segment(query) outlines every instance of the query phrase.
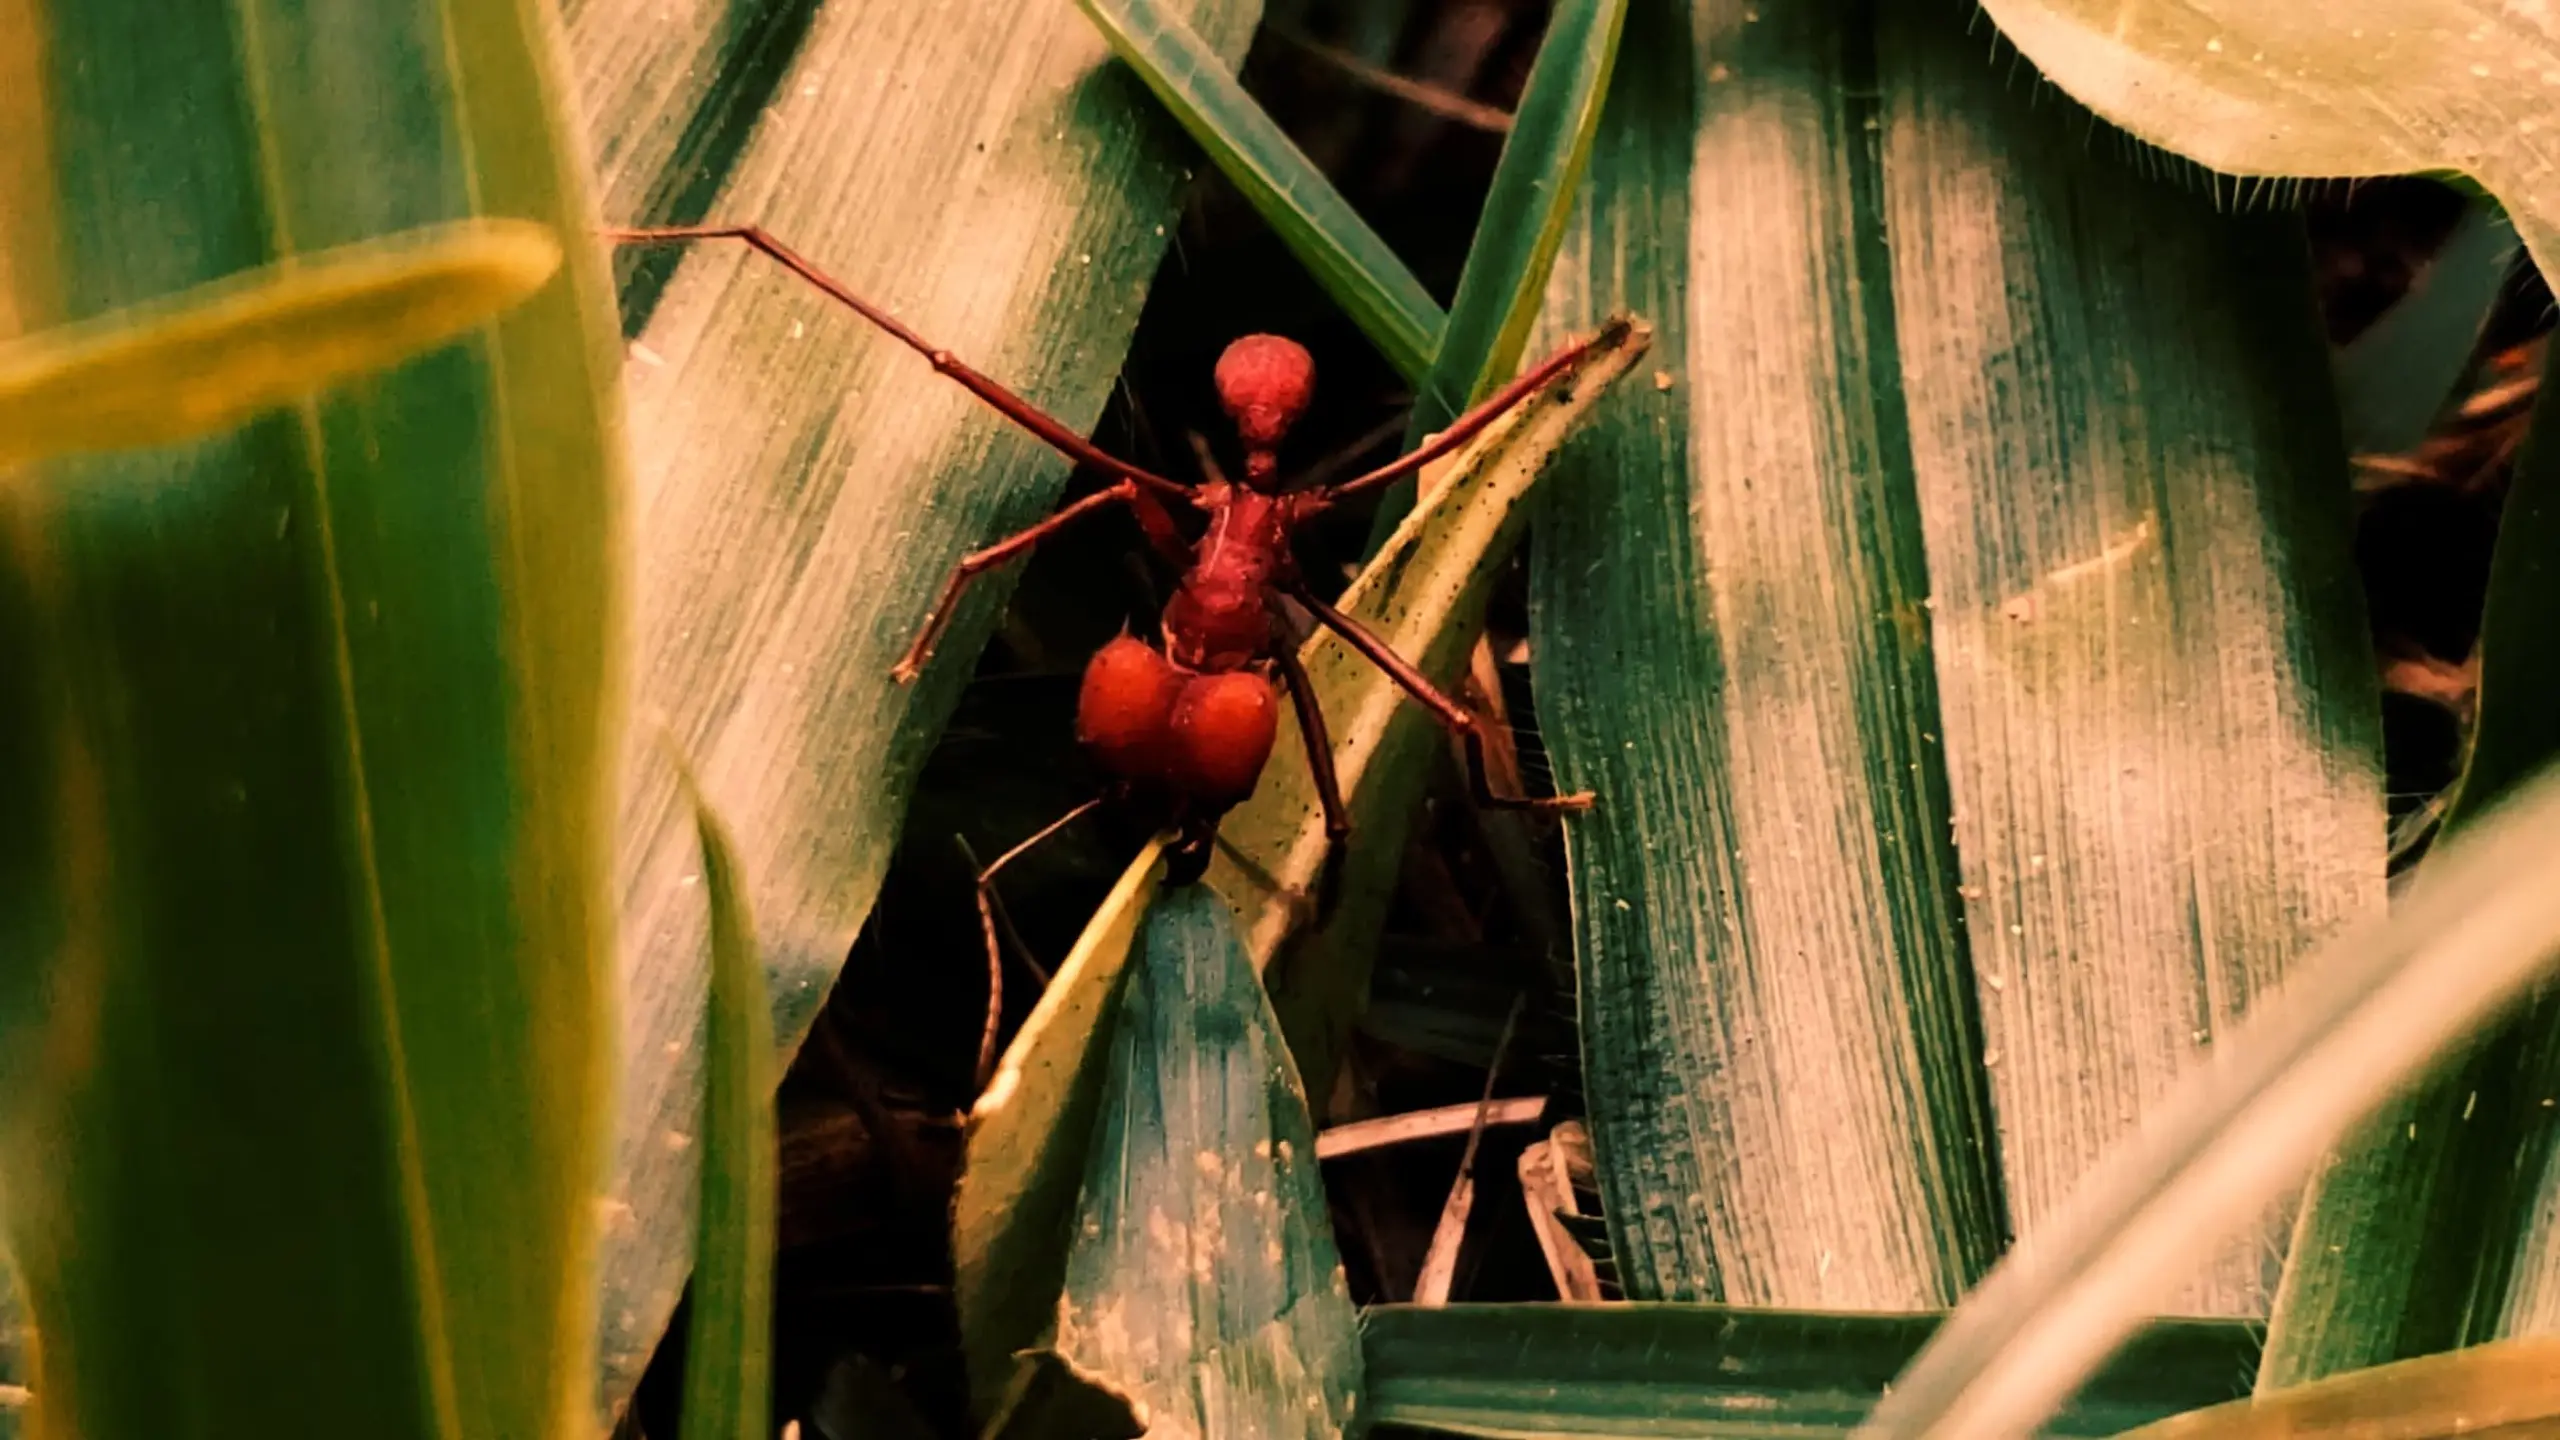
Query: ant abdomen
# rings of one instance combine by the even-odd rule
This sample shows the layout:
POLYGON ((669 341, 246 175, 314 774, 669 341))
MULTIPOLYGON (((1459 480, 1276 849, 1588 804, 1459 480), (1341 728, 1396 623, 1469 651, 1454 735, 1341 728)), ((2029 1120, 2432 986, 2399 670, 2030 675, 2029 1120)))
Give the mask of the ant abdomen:
POLYGON ((1278 708, 1274 687, 1262 674, 1248 669, 1195 676, 1186 683, 1172 711, 1169 726, 1175 783, 1197 799, 1222 809, 1250 796, 1274 746, 1278 708))
POLYGON ((1183 796, 1220 810, 1248 796, 1254 788, 1275 742, 1278 703, 1273 684, 1255 669, 1197 673, 1178 668, 1153 646, 1124 634, 1105 645, 1087 665, 1078 703, 1078 738, 1101 765, 1123 779, 1161 783, 1183 796))

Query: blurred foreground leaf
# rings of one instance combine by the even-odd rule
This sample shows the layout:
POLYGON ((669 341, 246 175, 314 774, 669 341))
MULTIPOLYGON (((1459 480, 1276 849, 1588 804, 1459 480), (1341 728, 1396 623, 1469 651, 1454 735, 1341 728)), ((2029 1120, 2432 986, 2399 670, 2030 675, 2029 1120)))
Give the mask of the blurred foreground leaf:
MULTIPOLYGON (((1362 1316, 1371 1423, 1498 1440, 1592 1437, 1820 1440, 1848 1435, 1945 1316, 1939 1313, 1829 1313, 1643 1302, 1601 1305, 1526 1304, 1374 1307, 1362 1316)), ((2042 1434, 2056 1437, 2111 1436, 2132 1425, 2245 1395, 2260 1331, 2246 1321, 2160 1321, 2148 1327, 2042 1434)))
POLYGON ((0 468, 53 454, 157 446, 233 427, 255 414, 444 345, 523 300, 557 272, 560 246, 548 228, 521 220, 466 220, 357 243, 206 283, 175 295, 0 346, 0 468))
MULTIPOLYGON (((623 452, 607 291, 591 248, 572 245, 561 278, 445 346, 188 444, 38 465, 0 485, 0 794, 0 923, 16 962, 0 969, 0 1152, 9 1244, 38 1333, 38 1433, 102 1440, 179 1434, 410 1439, 571 1434, 590 1394, 596 1218, 612 1047, 611 783, 622 712, 623 452)), ((0 30, 0 324, 74 325, 289 259, 486 216, 574 236, 593 223, 566 140, 543 11, 523 0, 391 0, 359 7, 70 0, 17 6, 0 30)), ((238 403, 284 375, 340 370, 259 350, 199 356, 236 374, 197 377, 238 403)))
POLYGON ((2044 1416, 2171 1292, 2186 1271, 2302 1178, 2314 1160, 2426 1068, 2437 1063, 2560 965, 2560 888, 2550 884, 2550 856, 2560 852, 2560 766, 2546 771, 2443 845, 2388 916, 2326 945, 2217 1046, 2216 1065, 2190 1073, 2096 1172, 1956 1310, 1860 1432, 1871 1437, 1981 1437, 2018 1433, 2044 1416))
POLYGON ((1984 0, 1983 9, 2035 67, 2080 102, 2137 137, 2229 175, 2339 177, 2454 171, 2473 177, 2502 201, 2546 272, 2560 262, 2560 168, 2551 164, 2553 76, 2560 76, 2560 15, 2542 3, 2485 4, 2478 0, 2333 0, 2323 5, 2221 5, 2208 0, 2159 0, 2129 7, 2120 0, 1984 0))
MULTIPOLYGON (((623 257, 638 510, 637 704, 671 731, 734 832, 783 1050, 799 1044, 873 903, 919 768, 1006 599, 1010 574, 977 586, 922 681, 900 688, 886 677, 958 556, 1053 509, 1068 466, 902 348, 765 258, 731 244, 623 257)), ((898 317, 1084 432, 1101 414, 1175 215, 1187 145, 1073 6, 997 0, 820 2, 584 0, 565 9, 609 222, 624 226, 712 219, 760 224, 898 317)), ((610 1424, 655 1347, 685 1281, 698 1154, 668 1149, 662 1137, 689 1124, 700 1086, 706 926, 691 815, 653 744, 625 754, 618 871, 628 1005, 604 1274, 604 1370, 596 1422, 610 1424)), ((1189 0, 1184 12, 1226 64, 1241 58, 1258 0, 1189 0)))

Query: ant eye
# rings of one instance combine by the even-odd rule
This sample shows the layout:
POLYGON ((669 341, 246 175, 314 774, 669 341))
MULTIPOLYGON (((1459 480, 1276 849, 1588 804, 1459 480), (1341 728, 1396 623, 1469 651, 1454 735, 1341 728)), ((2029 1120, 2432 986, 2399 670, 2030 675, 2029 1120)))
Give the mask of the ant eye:
POLYGON ((1215 367, 1215 383, 1222 404, 1248 449, 1265 450, 1273 448, 1309 405, 1314 383, 1314 361, 1303 347, 1279 335, 1247 335, 1228 345, 1215 367))

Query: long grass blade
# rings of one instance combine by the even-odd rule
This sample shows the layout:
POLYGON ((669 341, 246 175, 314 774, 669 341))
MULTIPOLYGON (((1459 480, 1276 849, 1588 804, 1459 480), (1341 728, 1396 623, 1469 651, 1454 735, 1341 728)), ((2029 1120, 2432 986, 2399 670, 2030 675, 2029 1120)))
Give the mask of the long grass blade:
POLYGON ((1567 228, 1598 124, 1624 26, 1629 0, 1565 0, 1554 8, 1499 159, 1430 371, 1421 381, 1405 439, 1410 449, 1516 374, 1545 297, 1549 274, 1567 228))
POLYGON ((2350 453, 2388 455, 2417 447, 2466 372, 2517 254, 2515 230, 2492 203, 2475 198, 2412 285, 2412 289, 2339 353, 2336 364, 2340 407, 2350 453))
POLYGON ((1166 0, 1077 0, 1112 45, 1383 355, 1407 379, 1419 381, 1431 370, 1447 320, 1438 303, 1296 145, 1284 134, 1166 0))
MULTIPOLYGON (((1533 549, 1532 671, 1558 782, 1603 798, 1564 833, 1576 904, 1586 1078, 1613 1256, 1635 1297, 1910 1309, 1953 1302, 2016 1231, 2031 1231, 2146 1105, 2314 942, 2381 903, 2383 830, 2372 679, 2348 555, 2337 446, 2297 231, 2286 216, 2219 214, 2208 196, 2101 167, 2051 105, 1986 64, 1957 4, 1755 6, 1737 3, 1632 10, 1576 233, 1557 265, 1550 324, 1625 302, 1667 318, 1652 389, 1615 396, 1567 459, 1533 549)), ((2239 1315, 2265 1305, 2285 1216, 2193 1277, 2188 1308, 2239 1315)))
POLYGON ((772 1292, 776 1237, 777 1125, 774 1106, 775 1064, 770 1007, 744 884, 726 826, 687 776, 685 783, 701 845, 702 875, 709 912, 711 988, 704 1041, 705 1084, 701 1130, 703 1192, 698 1221, 678 1440, 769 1440, 773 1431, 770 1395, 772 1292))

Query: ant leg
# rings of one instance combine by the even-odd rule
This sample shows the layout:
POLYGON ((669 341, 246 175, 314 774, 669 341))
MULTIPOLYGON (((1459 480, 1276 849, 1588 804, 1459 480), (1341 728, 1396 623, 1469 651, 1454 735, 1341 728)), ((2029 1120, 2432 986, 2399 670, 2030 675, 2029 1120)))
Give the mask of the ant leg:
POLYGON ((1590 339, 1569 343, 1455 421, 1424 445, 1391 463, 1320 492, 1328 504, 1350 494, 1379 486, 1413 472, 1457 449, 1498 418, 1523 402, 1593 349, 1616 341, 1625 331, 1627 322, 1619 319, 1590 339))
POLYGON ((976 901, 988 959, 988 1003, 975 1070, 976 1085, 982 1092, 991 1078, 996 1058, 995 1042, 1000 1031, 1003 1002, 1002 952, 996 922, 994 882, 998 874, 1013 861, 1104 803, 1102 796, 1085 801, 1007 850, 979 872, 976 878, 976 901))
POLYGON ((1188 567, 1192 548, 1182 537, 1169 511, 1153 492, 1135 487, 1130 493, 1129 503, 1142 532, 1152 548, 1168 563, 1179 569, 1188 567))
POLYGON ((1351 823, 1335 769, 1327 727, 1310 679, 1294 650, 1284 645, 1277 651, 1277 663, 1290 694, 1325 822, 1328 849, 1320 871, 1316 893, 1318 924, 1331 915, 1337 897, 1340 872, 1351 823))
POLYGON ((1011 420, 1075 462, 1164 495, 1189 499, 1189 487, 1111 456, 1017 394, 931 342, 877 306, 860 297, 758 226, 697 225, 635 228, 605 228, 601 237, 617 245, 675 245, 711 240, 736 240, 762 253, 925 358, 936 371, 954 380, 1011 420))
POLYGON ((1550 797, 1509 796, 1495 793, 1489 784, 1482 733, 1475 717, 1363 625, 1313 594, 1299 583, 1287 590, 1317 618, 1385 672, 1464 744, 1473 798, 1489 808, 1552 811, 1580 811, 1593 805, 1595 796, 1588 791, 1550 797))
POLYGON ((907 652, 890 670, 892 681, 902 685, 915 681, 952 618, 954 608, 969 584, 985 573, 1025 553, 1072 522, 1114 504, 1138 504, 1140 493, 1134 483, 1125 479, 1079 500, 1020 532, 961 558, 907 652))

